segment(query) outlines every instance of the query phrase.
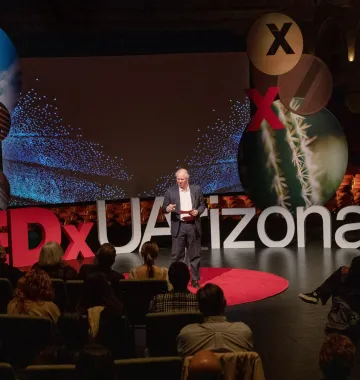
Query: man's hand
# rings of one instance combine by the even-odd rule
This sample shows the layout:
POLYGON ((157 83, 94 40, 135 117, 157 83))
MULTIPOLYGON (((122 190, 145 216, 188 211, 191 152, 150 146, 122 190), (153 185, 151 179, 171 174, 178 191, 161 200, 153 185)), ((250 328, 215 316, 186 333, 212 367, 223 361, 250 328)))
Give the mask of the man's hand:
POLYGON ((198 215, 198 211, 195 209, 196 210, 192 210, 188 213, 192 216, 195 217, 198 215))
POLYGON ((171 212, 175 211, 176 207, 176 204, 169 204, 166 209, 167 212, 171 212))

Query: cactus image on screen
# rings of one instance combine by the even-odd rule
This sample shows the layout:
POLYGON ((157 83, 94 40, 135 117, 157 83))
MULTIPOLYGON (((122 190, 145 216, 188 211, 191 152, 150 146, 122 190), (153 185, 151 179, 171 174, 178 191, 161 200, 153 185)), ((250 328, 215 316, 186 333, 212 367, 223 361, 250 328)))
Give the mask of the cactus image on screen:
MULTIPOLYGON (((337 120, 328 110, 324 109, 310 116, 301 116, 287 110, 278 99, 271 107, 285 128, 274 130, 267 121, 263 120, 258 130, 254 132, 245 132, 239 144, 238 164, 240 177, 246 192, 260 209, 278 205, 293 211, 300 206, 307 208, 312 205, 324 205, 336 191, 342 180, 347 166, 348 154, 346 139, 341 126, 337 120)), ((292 109, 296 109, 301 103, 301 99, 293 99, 292 104, 292 109)))

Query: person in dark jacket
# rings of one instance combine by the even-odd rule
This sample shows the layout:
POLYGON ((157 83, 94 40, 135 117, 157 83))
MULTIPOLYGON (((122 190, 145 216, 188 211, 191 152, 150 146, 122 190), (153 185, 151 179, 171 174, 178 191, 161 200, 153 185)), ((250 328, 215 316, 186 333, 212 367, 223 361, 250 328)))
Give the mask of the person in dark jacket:
POLYGON ((332 306, 329 313, 325 329, 326 333, 340 333, 349 337, 356 343, 360 336, 360 256, 356 256, 352 261, 350 267, 344 266, 340 267, 317 288, 313 291, 309 293, 300 293, 298 297, 306 303, 316 304, 320 301, 324 306, 331 297, 332 299, 332 306))
POLYGON ((90 341, 100 344, 108 348, 117 359, 129 357, 133 354, 132 349, 132 336, 129 324, 125 314, 124 306, 115 295, 112 287, 107 280, 106 276, 101 273, 96 273, 88 275, 84 282, 84 287, 81 299, 79 303, 78 312, 82 315, 86 315, 88 320, 88 332, 90 341))
POLYGON ((109 282, 113 284, 117 282, 122 279, 125 279, 124 275, 112 269, 116 256, 116 251, 114 245, 108 243, 104 243, 99 249, 95 257, 95 264, 85 264, 80 268, 79 275, 79 279, 84 280, 90 275, 97 274, 104 274, 109 282))

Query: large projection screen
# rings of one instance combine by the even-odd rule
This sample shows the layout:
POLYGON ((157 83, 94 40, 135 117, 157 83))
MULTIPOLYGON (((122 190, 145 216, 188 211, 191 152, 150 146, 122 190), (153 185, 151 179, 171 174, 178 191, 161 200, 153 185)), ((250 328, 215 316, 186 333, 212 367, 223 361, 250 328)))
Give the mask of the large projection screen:
POLYGON ((12 114, 11 132, 3 143, 3 168, 11 186, 13 205, 84 202, 99 199, 114 200, 135 197, 162 196, 166 188, 174 183, 174 174, 178 167, 186 167, 190 173, 190 182, 201 185, 204 194, 243 191, 237 169, 237 156, 238 146, 242 133, 250 119, 250 107, 243 90, 249 87, 249 65, 246 53, 203 53, 199 54, 181 54, 76 58, 31 58, 21 60, 23 84, 20 100, 12 114))

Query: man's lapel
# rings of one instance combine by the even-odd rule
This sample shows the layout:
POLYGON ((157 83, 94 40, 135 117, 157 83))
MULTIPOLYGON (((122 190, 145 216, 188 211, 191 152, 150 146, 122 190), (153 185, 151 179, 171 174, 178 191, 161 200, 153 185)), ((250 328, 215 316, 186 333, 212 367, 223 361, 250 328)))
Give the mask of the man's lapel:
POLYGON ((174 195, 175 199, 176 209, 175 211, 180 214, 180 199, 179 188, 180 187, 176 186, 174 188, 174 195))
POLYGON ((188 186, 190 187, 190 191, 192 204, 193 209, 197 208, 196 207, 195 200, 195 190, 193 186, 192 185, 188 186))

